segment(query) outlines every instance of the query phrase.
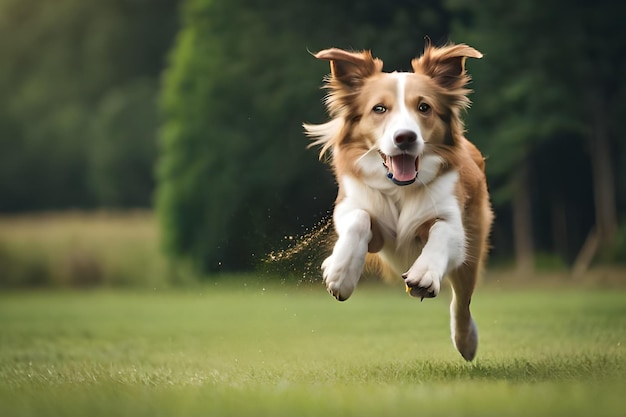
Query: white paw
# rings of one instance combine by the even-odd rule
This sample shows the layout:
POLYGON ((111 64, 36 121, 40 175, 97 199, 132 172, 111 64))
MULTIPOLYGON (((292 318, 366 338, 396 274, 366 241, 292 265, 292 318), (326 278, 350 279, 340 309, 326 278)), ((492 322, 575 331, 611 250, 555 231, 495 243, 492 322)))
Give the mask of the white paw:
POLYGON ((441 281, 444 274, 444 269, 436 263, 429 260, 427 256, 421 255, 409 270, 402 276, 405 281, 407 291, 411 296, 421 298, 432 298, 437 296, 440 290, 441 281))
POLYGON ((363 270, 365 258, 357 256, 349 257, 338 257, 331 255, 322 263, 323 277, 323 281, 327 288, 328 292, 340 301, 344 301, 348 299, 354 290, 363 270))

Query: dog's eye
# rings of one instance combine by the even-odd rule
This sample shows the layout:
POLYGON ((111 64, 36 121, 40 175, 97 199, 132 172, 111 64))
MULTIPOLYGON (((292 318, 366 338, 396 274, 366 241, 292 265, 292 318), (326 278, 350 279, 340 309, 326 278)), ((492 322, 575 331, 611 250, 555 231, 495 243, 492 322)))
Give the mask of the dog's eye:
POLYGON ((422 113, 427 113, 431 108, 432 107, 428 104, 424 102, 423 102, 418 105, 418 111, 422 113))
POLYGON ((387 107, 381 104, 376 104, 372 109, 373 112, 379 114, 385 113, 387 111, 387 107))

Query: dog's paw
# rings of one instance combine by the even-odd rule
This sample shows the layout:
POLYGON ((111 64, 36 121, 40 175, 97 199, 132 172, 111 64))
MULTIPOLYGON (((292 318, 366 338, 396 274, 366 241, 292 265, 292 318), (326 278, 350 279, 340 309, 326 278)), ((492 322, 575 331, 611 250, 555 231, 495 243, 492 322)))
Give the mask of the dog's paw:
POLYGON ((407 293, 414 297, 420 298, 420 299, 436 297, 439 293, 440 289, 440 284, 444 274, 442 270, 433 266, 428 262, 423 262, 420 257, 410 269, 404 274, 402 276, 405 282, 407 293))
POLYGON ((411 296, 422 299, 427 298, 433 298, 437 296, 440 290, 440 284, 441 278, 429 271, 418 279, 410 279, 410 275, 408 273, 402 274, 405 281, 406 290, 411 296))
POLYGON ((332 254, 322 263, 323 279, 329 293, 335 297, 338 301, 344 301, 348 299, 354 290, 362 272, 364 262, 360 262, 356 259, 337 260, 332 254))

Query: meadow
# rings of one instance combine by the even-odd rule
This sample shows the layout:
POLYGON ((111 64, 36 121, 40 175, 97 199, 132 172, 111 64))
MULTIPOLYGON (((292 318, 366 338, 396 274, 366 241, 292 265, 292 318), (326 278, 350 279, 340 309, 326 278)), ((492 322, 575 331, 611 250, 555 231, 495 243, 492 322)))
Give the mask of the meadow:
POLYGON ((59 213, 0 217, 0 417, 41 416, 377 416, 491 416, 626 416, 626 348, 626 293, 623 270, 595 270, 583 280, 574 281, 556 272, 515 280, 491 268, 473 299, 474 311, 481 336, 477 360, 467 364, 454 349, 449 338, 448 289, 434 299, 421 302, 406 295, 400 283, 390 286, 365 281, 348 301, 340 304, 324 291, 317 267, 307 266, 306 279, 281 276, 289 265, 270 265, 255 274, 210 277, 201 284, 189 277, 173 276, 158 247, 158 229, 150 212, 59 213))
POLYGON ((0 416, 208 416, 401 416, 406 415, 451 416, 471 415, 482 416, 622 416, 626 414, 626 291, 582 288, 511 288, 493 283, 481 287, 473 301, 481 338, 477 360, 465 363, 450 343, 448 325, 448 291, 422 303, 405 295, 401 287, 365 284, 344 304, 333 300, 318 282, 295 285, 247 275, 216 278, 211 284, 184 289, 57 291, 5 291, 0 297, 0 416))

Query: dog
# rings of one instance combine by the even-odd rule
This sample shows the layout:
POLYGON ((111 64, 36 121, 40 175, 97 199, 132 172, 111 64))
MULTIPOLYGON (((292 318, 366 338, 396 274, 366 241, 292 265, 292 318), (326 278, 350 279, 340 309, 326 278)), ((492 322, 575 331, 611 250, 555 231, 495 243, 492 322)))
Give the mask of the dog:
POLYGON ((470 79, 465 70, 466 58, 482 58, 480 51, 464 44, 451 44, 436 48, 427 42, 423 55, 411 61, 413 72, 382 72, 383 62, 368 51, 356 52, 333 48, 314 53, 314 58, 330 61, 331 74, 325 78, 324 86, 329 92, 324 101, 331 120, 322 124, 303 124, 305 131, 312 141, 311 146, 321 145, 320 159, 327 155, 338 183, 338 193, 333 213, 333 223, 337 238, 331 255, 322 262, 323 280, 329 292, 339 301, 347 300, 353 292, 366 266, 384 276, 402 277, 409 295, 423 299, 438 296, 443 276, 449 276, 453 292, 450 308, 452 341, 464 359, 470 362, 475 356, 478 343, 478 332, 470 311, 471 298, 488 249, 488 238, 493 217, 486 183, 484 158, 477 148, 465 138, 462 114, 470 105, 468 83, 470 79))

